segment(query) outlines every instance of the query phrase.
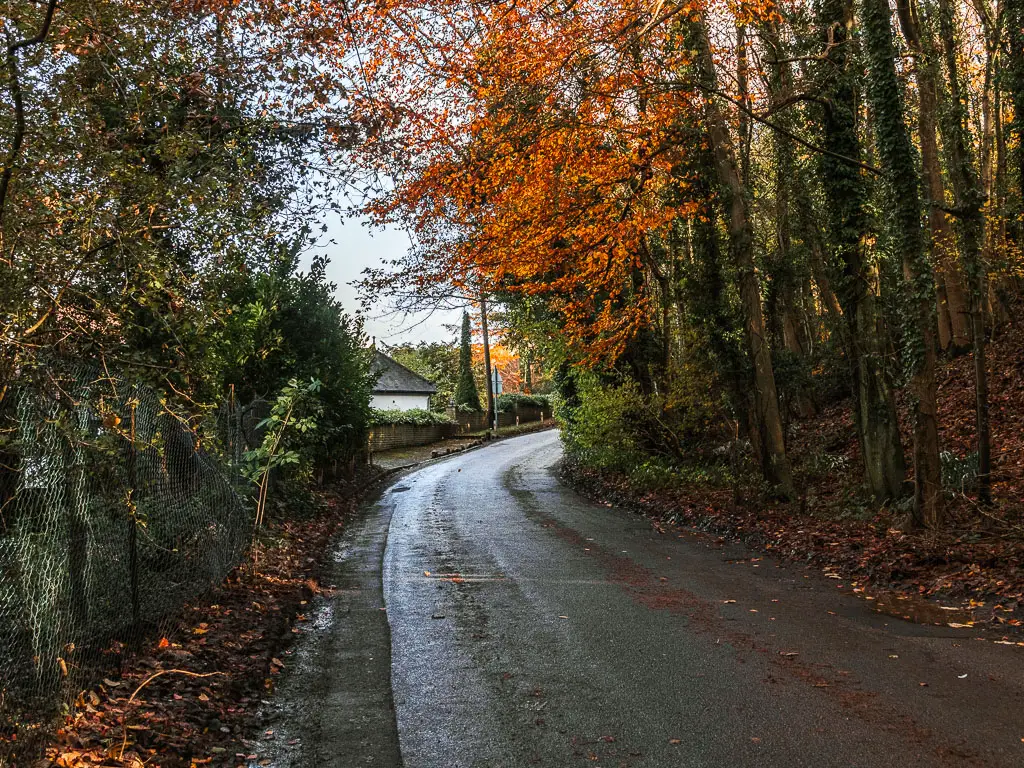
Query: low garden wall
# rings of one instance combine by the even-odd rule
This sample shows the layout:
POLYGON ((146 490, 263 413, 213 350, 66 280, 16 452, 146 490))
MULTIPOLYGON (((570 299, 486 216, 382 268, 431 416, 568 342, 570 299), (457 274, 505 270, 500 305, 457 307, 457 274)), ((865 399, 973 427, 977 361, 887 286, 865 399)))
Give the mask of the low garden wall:
MULTIPOLYGON (((498 427, 505 427, 547 420, 552 418, 551 409, 546 409, 536 406, 527 406, 523 405, 498 414, 498 427)), ((483 431, 492 427, 485 412, 456 412, 450 408, 447 413, 449 418, 457 422, 457 434, 466 434, 483 431)))
POLYGON ((375 452, 392 449, 425 445, 439 441, 457 434, 458 424, 437 424, 423 425, 401 424, 374 425, 370 430, 368 447, 371 452, 375 452))
MULTIPOLYGON (((491 427, 485 412, 457 412, 449 408, 448 417, 452 423, 438 423, 424 424, 402 423, 379 424, 371 427, 368 440, 368 450, 372 453, 386 450, 426 445, 450 438, 485 431, 491 427)), ((507 411, 499 413, 498 420, 499 427, 506 427, 548 420, 552 418, 551 409, 532 405, 518 404, 507 411)))

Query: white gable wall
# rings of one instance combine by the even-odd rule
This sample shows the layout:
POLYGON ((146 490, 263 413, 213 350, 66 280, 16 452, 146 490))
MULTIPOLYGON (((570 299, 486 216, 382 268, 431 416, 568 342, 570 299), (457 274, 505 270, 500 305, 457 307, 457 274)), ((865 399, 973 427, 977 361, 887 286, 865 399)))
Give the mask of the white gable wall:
POLYGON ((424 394, 373 393, 371 399, 371 407, 381 410, 394 410, 429 409, 429 394, 424 394))

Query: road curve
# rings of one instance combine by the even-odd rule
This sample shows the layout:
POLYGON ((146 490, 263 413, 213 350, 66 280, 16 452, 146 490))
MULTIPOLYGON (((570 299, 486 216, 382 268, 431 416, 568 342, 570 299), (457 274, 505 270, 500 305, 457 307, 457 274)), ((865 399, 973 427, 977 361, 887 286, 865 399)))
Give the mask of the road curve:
POLYGON ((559 483, 551 469, 561 455, 557 433, 548 432, 501 443, 418 471, 392 487, 382 503, 393 505, 384 566, 384 590, 392 636, 392 682, 402 754, 407 768, 505 767, 537 765, 684 766, 880 766, 902 765, 1024 764, 1023 650, 977 642, 968 632, 909 624, 876 614, 855 598, 837 594, 836 584, 694 538, 665 537, 642 518, 588 503, 559 483))
POLYGON ((316 722, 282 727, 305 743, 295 765, 403 765, 407 768, 508 768, 584 766, 1024 766, 1024 649, 978 640, 970 630, 918 625, 881 615, 816 572, 778 564, 705 537, 659 533, 646 519, 586 501, 559 483, 553 469, 562 454, 556 432, 546 432, 508 440, 423 467, 395 481, 369 511, 361 534, 370 566, 348 566, 366 584, 336 599, 362 601, 363 613, 334 609, 300 645, 290 696, 301 699, 282 708, 316 722), (382 675, 364 671, 386 663, 389 629, 391 696, 339 695, 309 681, 370 679, 380 688, 382 675), (355 658, 361 674, 338 672, 355 658), (396 721, 401 758, 390 745, 396 721), (380 568, 387 622, 380 607, 380 568), (330 735, 354 730, 358 739, 330 735))

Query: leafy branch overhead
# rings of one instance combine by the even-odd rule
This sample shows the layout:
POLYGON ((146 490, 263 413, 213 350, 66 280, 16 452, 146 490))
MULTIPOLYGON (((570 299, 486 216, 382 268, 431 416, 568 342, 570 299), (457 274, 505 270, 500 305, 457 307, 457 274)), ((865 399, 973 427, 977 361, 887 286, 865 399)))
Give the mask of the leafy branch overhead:
POLYGON ((787 447, 794 419, 811 417, 832 397, 849 395, 859 449, 859 474, 875 506, 902 510, 905 495, 913 499, 904 525, 941 528, 947 521, 937 404, 940 356, 970 349, 974 360, 978 501, 987 506, 996 474, 990 437, 985 348, 988 336, 1010 318, 1024 254, 1024 174, 1018 172, 1024 135, 1024 62, 1014 2, 1004 12, 987 4, 933 0, 919 4, 845 0, 787 5, 772 3, 527 2, 482 4, 394 1, 353 6, 349 29, 361 56, 331 60, 351 80, 352 116, 369 129, 352 154, 357 168, 370 175, 386 170, 392 182, 372 194, 363 210, 381 222, 402 225, 416 236, 409 253, 371 273, 365 289, 428 301, 436 295, 498 296, 519 329, 531 328, 566 374, 593 369, 611 389, 632 381, 653 409, 639 449, 686 455, 679 436, 701 420, 723 434, 739 430, 772 494, 793 501, 801 491, 787 447), (689 412, 696 380, 705 382, 699 401, 715 404, 702 420, 689 412), (902 434, 898 403, 908 405, 911 430, 902 434))

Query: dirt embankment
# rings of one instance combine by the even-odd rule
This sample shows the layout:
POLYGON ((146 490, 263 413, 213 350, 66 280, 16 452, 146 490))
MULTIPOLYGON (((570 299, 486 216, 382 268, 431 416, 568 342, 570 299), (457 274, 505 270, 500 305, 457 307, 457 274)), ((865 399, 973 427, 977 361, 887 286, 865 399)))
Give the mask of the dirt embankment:
MULTIPOLYGON (((653 491, 635 486, 627 476, 600 472, 567 462, 562 472, 567 480, 595 500, 634 508, 655 520, 655 525, 694 528, 718 536, 737 539, 775 556, 820 567, 829 575, 852 581, 855 591, 892 607, 893 612, 933 623, 985 625, 1017 642, 1024 619, 1024 331, 1011 327, 989 346, 989 383, 995 506, 981 509, 968 491, 948 490, 949 526, 941 531, 902 531, 906 509, 872 509, 861 489, 857 443, 848 401, 825 407, 813 418, 790 424, 787 446, 800 484, 799 499, 785 504, 766 497, 751 485, 740 489, 738 502, 733 488, 698 486, 653 491)), ((968 354, 947 361, 939 371, 940 444, 951 464, 969 467, 969 456, 974 450, 974 393, 972 357, 968 354)))

